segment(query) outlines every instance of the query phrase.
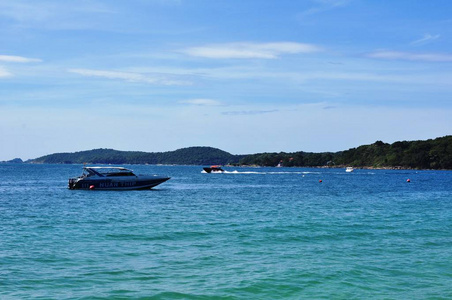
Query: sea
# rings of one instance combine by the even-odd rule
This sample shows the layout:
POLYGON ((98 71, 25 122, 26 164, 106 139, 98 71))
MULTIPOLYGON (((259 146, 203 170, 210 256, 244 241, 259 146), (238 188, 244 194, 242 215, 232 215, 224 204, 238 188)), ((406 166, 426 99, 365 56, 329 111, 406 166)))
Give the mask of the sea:
POLYGON ((150 190, 128 191, 68 190, 67 179, 82 174, 82 165, 20 164, 0 164, 0 299, 452 299, 452 171, 382 170, 359 169, 349 174, 342 169, 300 168, 257 168, 225 167, 226 172, 221 174, 202 173, 202 166, 186 166, 124 165, 140 174, 158 174, 171 176, 170 180, 150 190))

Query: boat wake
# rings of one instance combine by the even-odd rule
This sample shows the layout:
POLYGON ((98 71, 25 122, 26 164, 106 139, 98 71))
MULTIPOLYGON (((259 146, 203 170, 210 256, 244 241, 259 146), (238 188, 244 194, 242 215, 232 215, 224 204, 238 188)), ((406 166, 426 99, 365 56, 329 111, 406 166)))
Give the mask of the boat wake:
POLYGON ((294 172, 282 171, 278 171, 272 172, 274 171, 269 172, 249 171, 238 171, 236 170, 232 171, 214 172, 208 173, 203 170, 201 173, 210 174, 255 174, 264 175, 269 174, 273 175, 284 174, 303 175, 308 174, 322 174, 319 172, 307 172, 309 171, 301 172, 294 172))

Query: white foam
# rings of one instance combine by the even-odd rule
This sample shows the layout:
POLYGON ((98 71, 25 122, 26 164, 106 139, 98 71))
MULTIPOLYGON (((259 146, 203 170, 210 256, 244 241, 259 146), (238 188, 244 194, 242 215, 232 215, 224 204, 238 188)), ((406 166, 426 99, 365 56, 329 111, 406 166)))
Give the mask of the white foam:
POLYGON ((230 171, 221 171, 217 172, 213 171, 209 173, 205 172, 207 171, 202 170, 201 173, 206 174, 255 174, 264 175, 268 174, 271 175, 275 175, 288 174, 297 175, 314 174, 321 174, 321 172, 312 172, 306 171, 302 172, 298 171, 293 172, 287 171, 271 171, 267 172, 253 171, 236 171, 238 170, 230 171))

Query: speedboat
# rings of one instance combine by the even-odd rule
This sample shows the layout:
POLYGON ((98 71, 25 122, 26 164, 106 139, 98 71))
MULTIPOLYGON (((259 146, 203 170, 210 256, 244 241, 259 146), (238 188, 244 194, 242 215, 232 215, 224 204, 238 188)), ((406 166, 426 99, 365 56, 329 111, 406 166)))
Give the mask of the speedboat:
POLYGON ((78 177, 69 179, 68 184, 68 189, 114 190, 150 189, 170 179, 170 177, 155 175, 135 175, 132 170, 121 167, 84 167, 82 175, 78 177))
POLYGON ((203 170, 207 173, 223 173, 224 171, 221 167, 217 165, 214 165, 210 167, 204 167, 203 170))
POLYGON ((353 172, 354 171, 353 167, 346 167, 346 170, 344 171, 349 172, 353 172))

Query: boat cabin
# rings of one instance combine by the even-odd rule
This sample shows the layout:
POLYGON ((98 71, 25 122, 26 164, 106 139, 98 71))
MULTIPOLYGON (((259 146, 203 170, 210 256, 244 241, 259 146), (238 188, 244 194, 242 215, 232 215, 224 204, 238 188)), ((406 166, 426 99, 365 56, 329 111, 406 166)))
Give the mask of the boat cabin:
POLYGON ((83 177, 89 177, 93 176, 106 177, 131 176, 137 176, 132 172, 134 171, 121 167, 84 167, 83 177))

